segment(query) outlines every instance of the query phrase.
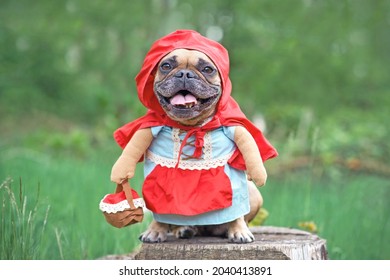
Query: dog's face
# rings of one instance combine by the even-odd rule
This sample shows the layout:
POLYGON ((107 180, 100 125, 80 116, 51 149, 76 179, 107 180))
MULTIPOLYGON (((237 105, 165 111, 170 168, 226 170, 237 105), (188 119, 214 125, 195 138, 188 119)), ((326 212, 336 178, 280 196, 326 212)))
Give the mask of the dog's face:
POLYGON ((200 124, 206 119, 214 114, 216 107, 221 95, 221 80, 217 68, 211 60, 203 53, 198 51, 183 49, 176 49, 164 57, 158 65, 154 83, 154 92, 162 108, 170 118, 182 124, 191 126, 200 124))

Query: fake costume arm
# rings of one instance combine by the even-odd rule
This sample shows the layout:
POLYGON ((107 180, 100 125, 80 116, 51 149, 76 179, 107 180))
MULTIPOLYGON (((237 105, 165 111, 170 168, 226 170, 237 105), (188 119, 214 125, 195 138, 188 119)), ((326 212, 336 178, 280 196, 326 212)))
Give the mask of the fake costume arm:
POLYGON ((111 181, 117 183, 121 183, 125 179, 129 179, 133 177, 135 172, 136 165, 140 159, 144 154, 151 143, 153 139, 153 136, 150 128, 144 128, 146 129, 141 129, 136 132, 135 133, 124 149, 121 155, 115 163, 112 168, 111 175, 111 181))
POLYGON ((258 148, 256 143, 252 136, 247 129, 241 126, 237 126, 235 130, 234 140, 244 159, 247 171, 248 180, 252 180, 257 186, 263 186, 265 183, 267 178, 267 174, 258 148))

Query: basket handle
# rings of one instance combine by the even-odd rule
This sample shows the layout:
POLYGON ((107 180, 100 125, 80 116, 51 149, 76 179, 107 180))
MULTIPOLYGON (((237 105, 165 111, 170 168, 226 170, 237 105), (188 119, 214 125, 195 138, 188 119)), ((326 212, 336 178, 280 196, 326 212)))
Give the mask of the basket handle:
POLYGON ((124 180, 126 181, 123 181, 119 184, 117 184, 116 191, 117 194, 123 190, 125 194, 127 200, 129 204, 131 209, 136 209, 136 208, 133 201, 132 189, 128 181, 129 180, 124 180))

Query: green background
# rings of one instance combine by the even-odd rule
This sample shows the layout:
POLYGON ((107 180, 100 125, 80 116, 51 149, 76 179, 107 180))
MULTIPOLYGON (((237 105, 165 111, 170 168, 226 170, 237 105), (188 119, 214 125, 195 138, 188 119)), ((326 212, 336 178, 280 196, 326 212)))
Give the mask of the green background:
MULTIPOLYGON (((228 49, 231 62, 230 78, 233 84, 233 95, 247 116, 258 124, 265 123, 264 133, 281 155, 265 164, 270 176, 266 186, 261 189, 269 215, 264 224, 299 228, 300 222, 313 221, 317 226, 317 234, 327 240, 329 257, 333 259, 390 259, 390 208, 390 134, 389 125, 390 87, 390 2, 383 0, 370 1, 304 0, 279 1, 251 0, 114 1, 100 0, 93 1, 1 0, 0 5, 0 176, 3 205, 0 232, 2 259, 94 259, 104 255, 126 253, 140 245, 137 236, 147 227, 147 222, 121 230, 111 229, 98 209, 99 199, 114 188, 109 179, 111 167, 121 152, 112 137, 112 132, 120 126, 144 114, 146 110, 137 99, 134 79, 151 44, 160 37, 178 29, 194 29, 206 36, 219 41, 228 49), (21 235, 25 241, 23 247, 18 240, 21 235)), ((142 184, 142 169, 141 165, 132 183, 139 191, 142 184)))

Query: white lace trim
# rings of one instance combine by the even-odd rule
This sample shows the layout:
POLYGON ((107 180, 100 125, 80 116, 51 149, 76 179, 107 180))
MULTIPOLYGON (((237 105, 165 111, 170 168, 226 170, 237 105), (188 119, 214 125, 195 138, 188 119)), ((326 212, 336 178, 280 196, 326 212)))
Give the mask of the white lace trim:
MULTIPOLYGON (((130 208, 130 206, 127 200, 124 200, 119 202, 115 204, 111 204, 103 202, 103 201, 107 195, 101 200, 101 201, 99 205, 99 209, 104 212, 110 213, 114 213, 118 212, 123 211, 130 208)), ((136 208, 140 207, 145 208, 145 204, 143 199, 142 198, 138 198, 133 200, 134 204, 136 208)))
POLYGON ((173 158, 178 158, 180 149, 181 142, 180 135, 180 129, 176 128, 173 128, 172 131, 172 138, 174 146, 173 147, 173 158))
MULTIPOLYGON (((228 161, 231 157, 235 151, 233 151, 228 154, 218 158, 206 160, 205 159, 197 160, 189 160, 181 159, 178 166, 180 169, 199 170, 206 170, 226 165, 228 161)), ((165 167, 171 168, 175 168, 177 163, 177 159, 172 159, 160 156, 148 150, 146 154, 146 158, 150 160, 156 164, 165 167)))
POLYGON ((203 147, 204 159, 208 161, 212 160, 212 143, 211 134, 208 132, 207 132, 204 137, 204 145, 203 147))

